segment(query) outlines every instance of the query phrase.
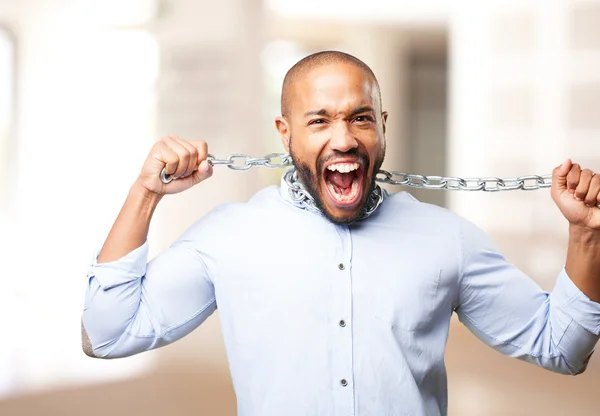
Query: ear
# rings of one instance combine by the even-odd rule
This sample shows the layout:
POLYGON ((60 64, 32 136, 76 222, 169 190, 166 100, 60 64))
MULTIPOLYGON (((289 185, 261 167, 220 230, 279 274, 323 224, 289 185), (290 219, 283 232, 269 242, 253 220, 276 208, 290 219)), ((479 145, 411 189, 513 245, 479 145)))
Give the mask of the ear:
POLYGON ((288 121, 282 116, 278 116, 275 120, 275 124, 280 136, 283 145, 287 153, 289 153, 289 143, 291 135, 288 121))
POLYGON ((386 126, 388 114, 385 110, 383 113, 382 111, 382 118, 383 132, 385 135, 386 131, 386 126))

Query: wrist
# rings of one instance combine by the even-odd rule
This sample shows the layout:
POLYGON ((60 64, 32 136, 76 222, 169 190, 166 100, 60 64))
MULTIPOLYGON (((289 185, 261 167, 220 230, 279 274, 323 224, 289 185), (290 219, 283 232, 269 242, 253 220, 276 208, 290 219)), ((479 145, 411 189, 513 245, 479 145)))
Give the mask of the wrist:
POLYGON ((571 225, 569 228, 569 242, 565 267, 565 271, 575 285, 591 300, 600 304, 600 233, 596 230, 584 227, 571 225))
POLYGON ((600 249, 600 230, 592 229, 588 227, 584 227, 577 225, 569 224, 569 244, 580 246, 591 247, 596 247, 600 249))
POLYGON ((134 199, 137 203, 136 205, 140 204, 145 207, 153 211, 161 200, 163 195, 153 192, 149 190, 140 183, 139 180, 136 180, 130 189, 129 193, 129 197, 134 199))

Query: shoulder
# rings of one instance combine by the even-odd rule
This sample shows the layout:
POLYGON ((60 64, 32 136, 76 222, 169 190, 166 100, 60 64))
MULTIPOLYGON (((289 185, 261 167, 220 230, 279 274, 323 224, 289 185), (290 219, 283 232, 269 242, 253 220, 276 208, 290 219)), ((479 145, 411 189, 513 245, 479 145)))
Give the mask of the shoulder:
POLYGON ((497 250, 493 242, 487 234, 481 227, 470 220, 447 208, 420 201, 407 192, 400 192, 391 196, 385 201, 386 209, 386 221, 395 222, 401 221, 405 229, 410 229, 418 233, 431 235, 440 238, 448 237, 465 249, 474 248, 485 248, 497 250))
POLYGON ((251 225, 260 222, 261 218, 272 218, 277 209, 278 205, 280 204, 277 187, 273 186, 269 186, 260 190, 251 197, 248 201, 242 202, 229 202, 217 205, 206 214, 191 225, 185 232, 182 238, 193 240, 208 234, 216 235, 221 234, 230 234, 233 232, 242 232, 251 225))
POLYGON ((444 207, 420 201, 408 192, 402 191, 393 194, 387 198, 382 206, 386 216, 393 216, 397 219, 403 218, 404 220, 424 222, 428 224, 450 224, 457 226, 462 219, 459 215, 444 207))
POLYGON ((466 240, 468 242, 484 242, 487 238, 484 232, 479 226, 448 208, 420 201, 407 192, 399 192, 387 197, 381 207, 382 209, 377 221, 382 221, 389 225, 394 224, 404 230, 418 234, 431 236, 437 238, 447 237, 452 241, 462 243, 466 240))

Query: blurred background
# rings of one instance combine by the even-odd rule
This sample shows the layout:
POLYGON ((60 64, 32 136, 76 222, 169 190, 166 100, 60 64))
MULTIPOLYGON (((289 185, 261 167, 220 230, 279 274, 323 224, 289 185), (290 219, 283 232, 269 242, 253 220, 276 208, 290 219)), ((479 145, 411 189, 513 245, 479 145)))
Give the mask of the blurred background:
MULTIPOLYGON (((238 152, 256 156, 283 151, 272 122, 279 111, 280 86, 286 70, 304 55, 323 49, 339 49, 356 55, 372 67, 381 82, 384 106, 389 113, 388 151, 384 169, 432 175, 473 176, 514 176, 549 173, 568 156, 598 172, 600 165, 600 0, 409 1, 399 0, 216 0, 0 0, 0 329, 0 415, 234 415, 236 407, 218 321, 218 312, 188 337, 166 348, 126 359, 106 361, 88 359, 80 349, 80 321, 88 266, 96 249, 101 246, 152 144, 166 133, 208 141, 211 152, 219 157, 238 152)), ((593 358, 586 373, 577 377, 560 376, 505 357, 486 347, 453 319, 446 357, 449 376, 450 415, 599 415, 600 357, 593 358)), ((476 193, 441 191, 412 191, 421 200, 447 207, 473 221, 489 233, 507 257, 549 291, 565 259, 567 225, 545 190, 531 192, 476 193)), ((282 170, 256 169, 243 173, 217 167, 214 178, 185 193, 164 199, 159 208, 150 235, 152 256, 168 246, 184 229, 220 202, 243 201, 265 185, 278 183, 282 170)), ((285 238, 280 226, 273 225, 273 239, 285 238)))

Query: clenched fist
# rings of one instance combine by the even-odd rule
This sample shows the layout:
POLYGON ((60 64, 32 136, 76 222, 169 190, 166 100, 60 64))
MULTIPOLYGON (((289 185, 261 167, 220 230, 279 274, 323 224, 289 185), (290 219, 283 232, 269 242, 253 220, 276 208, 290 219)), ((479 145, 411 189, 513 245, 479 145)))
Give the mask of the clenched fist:
POLYGON ((562 213, 570 224, 593 230, 600 230, 600 209, 598 205, 600 202, 600 176, 589 169, 581 169, 580 164, 573 164, 571 160, 568 160, 560 166, 554 169, 552 183, 552 197, 562 213))
POLYGON ((140 185, 150 192, 160 195, 178 193, 188 189, 206 179, 212 175, 212 169, 207 159, 208 153, 206 141, 186 141, 174 136, 167 136, 154 144, 144 164, 138 179, 140 185), (171 176, 174 180, 167 184, 163 183, 160 178, 160 173, 164 167, 166 174, 171 176))

